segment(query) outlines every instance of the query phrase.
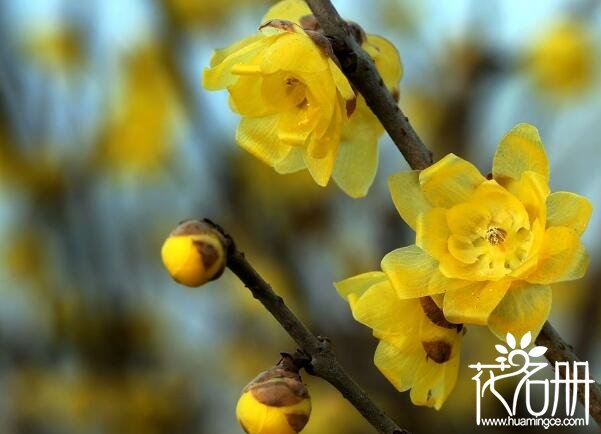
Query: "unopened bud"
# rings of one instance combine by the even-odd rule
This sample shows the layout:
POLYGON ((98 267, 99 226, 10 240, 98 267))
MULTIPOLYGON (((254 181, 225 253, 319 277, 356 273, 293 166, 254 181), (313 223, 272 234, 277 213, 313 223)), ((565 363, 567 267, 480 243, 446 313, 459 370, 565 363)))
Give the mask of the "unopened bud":
POLYGON ((222 273, 226 264, 226 252, 224 238, 218 231, 205 222, 197 220, 186 220, 179 225, 169 236, 165 241, 162 247, 161 254, 164 265, 174 280, 181 284, 192 287, 197 287, 207 282, 218 278, 222 273))
POLYGON ((308 421, 311 411, 311 402, 308 390, 304 384, 296 368, 288 355, 284 355, 282 361, 276 366, 260 374, 244 388, 236 409, 237 420, 247 434, 295 434, 300 432, 305 426, 308 421))

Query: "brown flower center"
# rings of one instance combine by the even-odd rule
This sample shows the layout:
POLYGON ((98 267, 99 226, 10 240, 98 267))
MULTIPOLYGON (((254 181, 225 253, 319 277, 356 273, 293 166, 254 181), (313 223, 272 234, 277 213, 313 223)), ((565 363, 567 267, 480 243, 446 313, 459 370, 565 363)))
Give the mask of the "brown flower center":
POLYGON ((486 237, 489 243, 494 246, 502 244, 505 240, 507 235, 506 231, 500 228, 496 227, 489 227, 486 233, 486 237))

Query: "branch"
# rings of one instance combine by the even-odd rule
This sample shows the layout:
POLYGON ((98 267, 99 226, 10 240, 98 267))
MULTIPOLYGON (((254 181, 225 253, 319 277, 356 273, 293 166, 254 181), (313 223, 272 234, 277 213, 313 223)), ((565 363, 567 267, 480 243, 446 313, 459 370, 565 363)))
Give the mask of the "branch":
MULTIPOLYGON (((364 51, 351 35, 348 25, 339 15, 330 0, 306 0, 325 35, 331 40, 332 46, 346 76, 353 85, 364 97, 371 110, 378 118, 399 150, 400 150, 412 169, 419 170, 423 169, 433 164, 432 155, 412 128, 406 116, 398 107, 396 102, 383 83, 382 79, 369 55, 364 51)), ((575 361, 579 360, 571 347, 563 341, 547 320, 535 342, 547 347, 546 357, 553 364, 558 361, 575 361)), ((601 388, 597 382, 590 384, 590 398, 589 412, 596 422, 601 426, 601 388)), ((585 405, 583 390, 584 386, 580 385, 578 397, 581 404, 585 405)))
MULTIPOLYGON (((550 362, 568 362, 572 364, 575 362, 580 362, 580 360, 574 352, 571 346, 564 341, 551 324, 547 321, 536 340, 536 344, 547 347, 548 349, 545 355, 550 362)), ((597 382, 590 384, 589 395, 589 412, 593 419, 601 426, 601 388, 597 382)), ((586 402, 585 394, 587 385, 578 384, 578 398, 581 403, 586 402)), ((585 379, 584 374, 580 373, 577 378, 585 379)), ((560 376, 565 379, 564 373, 560 368, 560 376)))
POLYGON ((304 369, 310 374, 322 378, 336 388, 363 416, 380 434, 410 434, 407 430, 401 428, 371 401, 367 395, 342 368, 331 349, 327 339, 317 337, 311 332, 307 328, 288 307, 283 300, 259 274, 247 260, 242 252, 237 249, 233 240, 222 228, 208 220, 204 221, 210 225, 224 236, 227 250, 227 266, 245 285, 251 292, 264 306, 286 331, 308 358, 304 369))

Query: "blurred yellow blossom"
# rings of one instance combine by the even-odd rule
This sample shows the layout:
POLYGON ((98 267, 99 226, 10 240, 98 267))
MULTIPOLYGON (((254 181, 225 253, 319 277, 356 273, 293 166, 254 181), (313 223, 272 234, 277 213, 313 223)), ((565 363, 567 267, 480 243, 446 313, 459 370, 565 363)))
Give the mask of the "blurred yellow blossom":
POLYGON ((163 165, 171 150, 172 140, 172 127, 177 116, 178 105, 173 83, 165 67, 162 65, 158 49, 150 47, 139 50, 128 59, 123 97, 115 100, 111 117, 99 149, 100 160, 112 169, 147 174, 152 174, 163 165))
POLYGON ((493 161, 493 173, 486 179, 471 163, 451 154, 425 170, 396 173, 388 180, 394 203, 401 216, 416 232, 416 244, 395 250, 384 257, 381 266, 390 279, 399 297, 405 299, 444 294, 443 309, 445 317, 452 322, 488 325, 495 334, 503 337, 508 331, 520 336, 529 331, 536 335, 547 318, 551 304, 550 283, 578 279, 584 275, 590 260, 579 237, 587 225, 592 209, 590 202, 584 197, 568 192, 549 193, 549 165, 537 128, 527 124, 518 124, 501 140, 493 161))
MULTIPOLYGON (((341 188, 352 197, 360 197, 365 195, 375 176, 378 160, 377 140, 384 131, 361 97, 357 96, 336 62, 328 42, 314 22, 301 25, 301 19, 312 14, 303 0, 284 0, 273 7, 264 18, 260 33, 244 39, 223 50, 216 51, 211 61, 211 66, 204 71, 203 84, 209 90, 228 89, 232 109, 243 116, 237 131, 237 141, 244 149, 271 166, 279 173, 290 173, 307 168, 317 184, 325 187, 332 176, 341 188)), ((387 40, 374 36, 365 36, 364 47, 372 56, 388 87, 398 94, 398 83, 403 72, 397 51, 387 40)))
POLYGON ((51 70, 60 71, 64 71, 72 68, 81 65, 85 58, 85 51, 82 43, 83 33, 67 25, 60 26, 52 26, 34 30, 26 33, 26 36, 23 42, 23 48, 25 53, 42 66, 51 70))
POLYGON ((370 272, 355 276, 335 284, 340 295, 348 301, 355 319, 359 322, 373 329, 374 336, 380 340, 374 356, 374 364, 399 391, 411 390, 410 396, 413 403, 440 409, 455 385, 458 373, 461 343, 465 330, 461 325, 451 324, 443 318, 439 307, 432 298, 401 300, 384 272, 370 272))
POLYGON ((527 66, 537 86, 543 91, 548 94, 560 96, 567 96, 582 92, 588 88, 593 81, 595 69, 595 45, 590 31, 585 24, 575 21, 563 21, 556 24, 547 30, 534 44, 528 57, 527 66))

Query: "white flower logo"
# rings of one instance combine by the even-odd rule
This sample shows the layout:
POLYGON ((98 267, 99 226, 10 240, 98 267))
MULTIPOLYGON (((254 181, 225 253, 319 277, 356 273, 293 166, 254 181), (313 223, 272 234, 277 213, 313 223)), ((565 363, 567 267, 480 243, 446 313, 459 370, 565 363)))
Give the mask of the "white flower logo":
MULTIPOLYGON (((532 340, 531 332, 528 332, 521 337, 519 348, 517 348, 517 342, 512 333, 507 333, 506 338, 506 342, 510 349, 509 351, 504 345, 498 344, 495 345, 496 350, 501 354, 507 355, 507 357, 503 356, 496 357, 495 361, 502 363, 510 359, 510 361, 515 354, 523 354, 523 351, 531 344, 532 340)), ((527 355, 532 358, 539 357, 545 354, 548 348, 541 346, 535 346, 528 351, 527 355)))

